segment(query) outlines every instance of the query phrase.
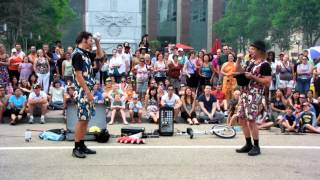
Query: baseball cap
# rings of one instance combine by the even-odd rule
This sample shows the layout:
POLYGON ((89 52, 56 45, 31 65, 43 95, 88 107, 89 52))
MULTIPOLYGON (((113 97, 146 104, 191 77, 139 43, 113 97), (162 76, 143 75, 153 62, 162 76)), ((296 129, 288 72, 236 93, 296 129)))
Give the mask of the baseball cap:
POLYGON ((183 49, 182 48, 178 48, 178 51, 182 51, 183 53, 183 49))
POLYGON ((132 98, 134 99, 138 99, 138 95, 136 94, 134 94, 132 98))
POLYGON ((18 51, 14 48, 12 48, 11 52, 14 53, 16 53, 18 51))

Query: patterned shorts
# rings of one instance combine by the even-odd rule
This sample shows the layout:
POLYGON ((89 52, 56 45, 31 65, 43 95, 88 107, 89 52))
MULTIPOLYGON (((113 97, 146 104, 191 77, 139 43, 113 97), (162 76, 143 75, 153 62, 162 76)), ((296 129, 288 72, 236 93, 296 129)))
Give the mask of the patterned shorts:
POLYGON ((82 88, 75 90, 75 100, 77 104, 78 109, 77 111, 77 115, 79 120, 89 121, 93 115, 94 117, 95 115, 95 107, 93 101, 92 103, 88 102, 88 100, 83 89, 82 88))
POLYGON ((263 90, 259 88, 251 87, 249 88, 245 87, 243 88, 242 88, 237 111, 237 114, 240 119, 245 119, 251 121, 255 121, 259 115, 262 104, 263 92, 263 90))

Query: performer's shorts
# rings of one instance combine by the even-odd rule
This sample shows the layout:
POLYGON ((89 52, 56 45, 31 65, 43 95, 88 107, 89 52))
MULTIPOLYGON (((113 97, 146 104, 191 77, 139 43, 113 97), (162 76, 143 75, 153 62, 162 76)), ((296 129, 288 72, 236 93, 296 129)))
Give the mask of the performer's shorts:
POLYGON ((95 109, 93 101, 92 103, 88 102, 88 100, 83 89, 81 88, 75 91, 75 100, 78 108, 77 113, 78 119, 81 120, 88 121, 92 118, 91 117, 95 115, 95 109))

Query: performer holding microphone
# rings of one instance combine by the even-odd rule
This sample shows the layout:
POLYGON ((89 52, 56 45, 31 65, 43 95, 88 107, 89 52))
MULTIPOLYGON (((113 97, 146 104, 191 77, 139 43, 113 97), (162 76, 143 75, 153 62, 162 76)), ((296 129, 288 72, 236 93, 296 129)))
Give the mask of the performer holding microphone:
POLYGON ((95 115, 94 103, 94 99, 92 91, 95 81, 93 74, 92 63, 95 58, 103 58, 104 54, 100 44, 100 37, 99 32, 93 36, 91 33, 83 31, 78 36, 76 40, 77 47, 75 49, 72 55, 72 64, 74 71, 75 97, 78 108, 77 114, 78 118, 75 129, 75 147, 73 150, 72 155, 77 158, 85 158, 87 154, 96 154, 96 151, 90 149, 86 147, 84 143, 84 139, 87 129, 88 123, 91 117, 95 115), (97 48, 96 53, 90 52, 92 51, 93 39, 97 48))
POLYGON ((235 77, 241 87, 241 95, 239 101, 239 105, 238 112, 239 122, 242 127, 243 132, 246 140, 246 144, 241 148, 236 150, 237 153, 248 153, 249 157, 250 156, 260 155, 259 138, 259 133, 258 128, 256 124, 256 118, 258 117, 259 113, 260 106, 262 106, 262 101, 264 94, 264 89, 269 86, 272 79, 271 74, 271 68, 270 64, 266 60, 266 44, 262 41, 256 41, 250 45, 249 50, 252 60, 244 70, 241 65, 241 58, 238 58, 236 62, 236 73, 235 77), (253 139, 254 144, 252 144, 251 136, 253 139))

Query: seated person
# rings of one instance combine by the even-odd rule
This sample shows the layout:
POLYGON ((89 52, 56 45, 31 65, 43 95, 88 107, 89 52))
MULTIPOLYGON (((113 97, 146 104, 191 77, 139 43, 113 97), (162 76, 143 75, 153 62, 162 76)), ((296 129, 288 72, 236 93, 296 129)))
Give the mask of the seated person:
POLYGON ((68 87, 66 92, 64 94, 64 106, 63 115, 65 115, 65 110, 66 110, 68 105, 71 104, 75 104, 74 96, 75 88, 74 86, 69 86, 71 87, 68 87))
POLYGON ((286 114, 284 114, 282 122, 281 131, 283 134, 287 128, 287 131, 291 132, 295 132, 297 127, 296 125, 297 125, 296 123, 297 119, 295 115, 293 114, 294 110, 295 109, 291 106, 288 106, 286 110, 286 114))
POLYGON ((147 112, 147 117, 148 119, 152 119, 154 123, 157 123, 159 118, 159 98, 157 92, 157 88, 153 87, 152 87, 147 95, 145 99, 145 105, 147 112))
POLYGON ((228 115, 228 103, 224 93, 222 90, 222 86, 221 84, 217 84, 216 89, 216 90, 211 91, 211 95, 215 96, 215 97, 217 100, 217 109, 218 111, 223 110, 226 116, 228 115))
POLYGON ((238 106, 238 102, 240 97, 240 92, 239 90, 235 90, 233 94, 233 96, 231 100, 229 101, 228 106, 229 112, 227 120, 227 123, 229 126, 233 126, 235 124, 237 120, 237 116, 239 116, 235 113, 236 111, 238 106))
POLYGON ((126 89, 125 90, 125 101, 127 102, 131 102, 133 97, 133 95, 135 95, 136 94, 134 90, 133 89, 131 84, 128 84, 126 89))
POLYGON ((268 130, 272 127, 274 126, 274 122, 271 120, 270 120, 269 116, 267 112, 268 112, 268 110, 265 98, 263 98, 262 101, 263 106, 260 106, 260 112, 257 118, 256 122, 259 130, 264 130, 262 129, 268 130))
POLYGON ((303 105, 303 111, 298 118, 299 126, 299 131, 302 132, 319 133, 320 133, 320 128, 317 124, 317 121, 315 115, 311 110, 310 108, 310 104, 307 102, 306 101, 303 105))
POLYGON ((64 81, 60 78, 60 75, 56 73, 55 75, 54 73, 53 80, 52 82, 56 82, 56 81, 60 82, 60 86, 63 87, 66 85, 64 81))
POLYGON ((185 84, 180 84, 180 88, 178 93, 179 97, 180 97, 184 96, 186 88, 185 84))
POLYGON ((35 108, 40 108, 41 110, 41 112, 40 123, 43 124, 45 123, 45 116, 47 112, 48 102, 47 98, 47 94, 43 91, 41 90, 41 86, 39 85, 35 85, 32 92, 30 94, 28 100, 28 110, 30 114, 29 123, 32 124, 33 122, 34 116, 33 116, 35 108))
POLYGON ((20 84, 19 85, 19 86, 22 91, 24 96, 25 95, 27 98, 31 92, 31 87, 28 81, 29 80, 23 79, 22 79, 20 84))
POLYGON ((282 90, 278 89, 276 92, 275 96, 276 97, 271 100, 271 120, 274 122, 278 122, 276 121, 282 120, 282 116, 286 113, 286 107, 287 101, 284 96, 282 90))
POLYGON ((5 87, 1 85, 0 86, 0 123, 2 123, 3 117, 3 115, 7 108, 8 100, 8 96, 6 94, 5 87))
POLYGON ((102 93, 100 89, 99 91, 99 85, 97 84, 95 84, 93 88, 94 103, 103 104, 104 102, 103 91, 102 93))
POLYGON ((199 118, 205 121, 205 122, 207 121, 209 123, 222 123, 224 119, 224 114, 220 112, 217 112, 217 101, 216 97, 210 94, 211 92, 211 87, 210 85, 206 85, 204 90, 204 94, 200 95, 198 99, 199 105, 201 110, 199 118))
POLYGON ((14 94, 10 96, 9 100, 10 110, 10 116, 11 118, 10 125, 15 125, 17 121, 21 120, 23 117, 24 115, 25 117, 26 103, 27 101, 25 96, 23 96, 21 89, 17 88, 16 90, 15 88, 14 94))
POLYGON ((131 123, 135 123, 135 118, 138 118, 138 123, 142 123, 141 118, 142 120, 142 108, 143 108, 142 104, 138 99, 138 95, 135 94, 134 96, 133 94, 132 101, 129 102, 129 112, 131 120, 131 123))
POLYGON ((182 101, 182 108, 181 117, 190 125, 199 125, 199 123, 197 119, 195 110, 196 106, 196 100, 195 96, 192 92, 191 88, 187 87, 185 90, 184 94, 181 99, 182 101))
POLYGON ((128 122, 126 121, 125 108, 125 103, 122 99, 121 101, 121 95, 117 93, 114 94, 114 99, 111 95, 111 119, 109 123, 107 124, 112 125, 114 122, 115 116, 117 111, 120 111, 123 122, 123 124, 128 125, 128 122))
POLYGON ((49 98, 49 107, 53 110, 63 110, 64 106, 64 100, 63 102, 64 97, 64 93, 65 91, 63 87, 61 87, 61 83, 58 81, 54 81, 52 87, 50 87, 48 98, 49 98))
POLYGON ((168 93, 164 95, 161 99, 161 106, 164 107, 170 107, 174 109, 174 121, 175 121, 180 111, 180 107, 182 106, 182 103, 178 95, 174 93, 175 90, 173 86, 171 85, 169 85, 168 88, 168 93))

